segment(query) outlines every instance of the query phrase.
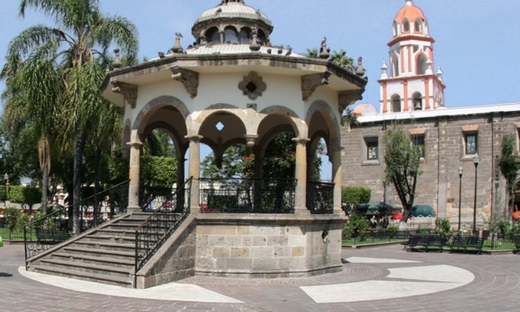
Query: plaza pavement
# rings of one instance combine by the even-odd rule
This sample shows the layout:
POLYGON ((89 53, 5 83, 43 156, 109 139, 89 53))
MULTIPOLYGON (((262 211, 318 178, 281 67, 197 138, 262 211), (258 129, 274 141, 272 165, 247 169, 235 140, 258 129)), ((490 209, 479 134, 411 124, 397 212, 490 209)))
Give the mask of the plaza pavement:
POLYGON ((276 279, 235 279, 195 276, 179 282, 144 290, 138 290, 25 272, 23 265, 23 245, 6 245, 0 249, 0 311, 192 311, 357 311, 520 311, 520 255, 488 255, 406 252, 398 245, 358 249, 343 248, 344 270, 340 273, 304 278, 276 279))

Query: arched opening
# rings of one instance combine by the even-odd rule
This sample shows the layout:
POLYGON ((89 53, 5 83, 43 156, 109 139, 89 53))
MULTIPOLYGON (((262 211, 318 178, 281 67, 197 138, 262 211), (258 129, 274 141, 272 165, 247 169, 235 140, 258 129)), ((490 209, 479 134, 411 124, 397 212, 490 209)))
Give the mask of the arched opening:
POLYGON ((399 61, 397 56, 395 54, 393 58, 392 57, 391 75, 393 77, 398 77, 399 75, 400 70, 399 67, 399 61))
POLYGON ((224 41, 226 43, 230 43, 232 44, 239 43, 238 35, 236 29, 233 27, 229 26, 225 28, 224 37, 225 38, 224 41))
POLYGON ((241 29, 238 35, 238 39, 241 44, 247 44, 251 43, 251 29, 246 27, 241 29))
POLYGON ((266 41, 266 36, 263 30, 259 29, 257 33, 258 33, 258 35, 257 40, 258 44, 263 45, 266 41))
POLYGON ((206 41, 215 44, 220 44, 220 34, 217 27, 213 27, 206 31, 206 41))
POLYGON ((415 33, 422 33, 422 22, 418 17, 415 22, 415 33))
POLYGON ((422 53, 417 57, 416 66, 416 74, 419 75, 424 75, 426 72, 426 64, 427 60, 426 56, 422 53))
POLYGON ((393 112, 401 112, 401 97, 398 95, 396 94, 391 97, 392 111, 393 112))
POLYGON ((419 92, 414 92, 412 96, 413 109, 416 110, 421 110, 423 109, 423 105, 422 94, 419 92))
POLYGON ((397 22, 394 21, 393 24, 393 36, 395 37, 399 35, 399 30, 397 22))
POLYGON ((409 33, 410 31, 410 22, 405 18, 403 21, 403 33, 409 33))

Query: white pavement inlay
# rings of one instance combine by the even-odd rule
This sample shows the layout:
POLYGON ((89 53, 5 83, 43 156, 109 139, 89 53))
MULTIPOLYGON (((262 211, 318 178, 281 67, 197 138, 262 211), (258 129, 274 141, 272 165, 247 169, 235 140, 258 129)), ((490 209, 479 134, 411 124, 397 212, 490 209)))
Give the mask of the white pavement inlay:
POLYGON ((406 260, 396 259, 373 258, 364 257, 351 257, 344 260, 348 261, 350 263, 365 263, 370 264, 383 263, 381 264, 388 263, 395 263, 393 264, 402 263, 419 263, 419 261, 406 260))
POLYGON ((372 300, 390 299, 429 294, 456 288, 467 284, 474 280, 474 275, 470 272, 463 269, 447 265, 429 266, 388 269, 392 273, 386 278, 396 278, 405 279, 408 281, 384 280, 376 280, 342 284, 329 285, 309 286, 300 287, 301 289, 317 303, 329 303, 352 302, 372 300))
POLYGON ((178 301, 182 301, 214 303, 243 303, 243 302, 233 298, 219 294, 196 285, 175 283, 171 283, 146 289, 138 289, 128 288, 112 285, 108 285, 97 283, 38 273, 25 271, 25 267, 19 267, 18 271, 22 275, 28 278, 53 286, 80 292, 85 292, 110 296, 127 297, 157 300, 178 301))

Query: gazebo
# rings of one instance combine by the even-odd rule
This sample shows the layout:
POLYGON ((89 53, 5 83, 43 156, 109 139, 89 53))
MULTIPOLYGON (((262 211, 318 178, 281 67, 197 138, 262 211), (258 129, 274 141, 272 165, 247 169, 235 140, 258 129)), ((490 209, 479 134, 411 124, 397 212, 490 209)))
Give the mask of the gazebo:
POLYGON ((219 5, 202 13, 192 27, 193 44, 185 45, 183 35, 177 32, 174 47, 156 58, 131 67, 122 67, 117 53, 113 68, 108 72, 102 89, 105 97, 120 107, 124 113, 123 138, 126 154, 130 160, 129 213, 144 210, 139 200, 140 180, 140 162, 143 141, 152 130, 161 128, 169 134, 175 145, 178 164, 177 186, 184 185, 186 177, 193 177, 189 198, 178 198, 189 203, 189 216, 164 247, 137 273, 141 287, 159 284, 192 274, 204 274, 232 276, 303 276, 341 270, 341 231, 345 218, 341 206, 341 116, 346 107, 361 98, 367 81, 360 61, 356 67, 330 62, 326 38, 322 42, 319 55, 308 57, 298 54, 289 47, 275 46, 269 41, 274 26, 262 12, 246 5, 242 0, 223 0, 219 5), (200 177, 201 143, 210 146, 219 164, 225 149, 236 144, 244 144, 252 148, 255 158, 254 178, 231 182, 226 180, 208 182, 200 177), (296 144, 296 168, 294 176, 282 180, 265 179, 261 164, 267 147, 276 135, 283 132, 293 133, 296 144), (315 181, 312 163, 320 139, 325 141, 332 168, 332 184, 315 181), (185 161, 189 161, 188 172, 184 172, 185 161), (173 268, 186 274, 172 273, 173 268))

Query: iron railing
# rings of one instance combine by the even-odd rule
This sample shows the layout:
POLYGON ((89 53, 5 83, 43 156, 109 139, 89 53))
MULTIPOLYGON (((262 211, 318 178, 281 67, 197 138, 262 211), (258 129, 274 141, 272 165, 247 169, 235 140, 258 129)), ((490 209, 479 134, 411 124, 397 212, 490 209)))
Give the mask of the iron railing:
MULTIPOLYGON (((154 207, 154 213, 146 220, 141 224, 135 232, 135 263, 134 288, 136 285, 137 273, 159 249, 164 243, 175 231, 190 214, 191 192, 192 177, 186 181, 184 185, 174 193, 170 193, 165 199, 160 206, 154 207)), ((148 205, 156 199, 152 199, 144 205, 148 205)))
MULTIPOLYGON (((72 237, 72 217, 73 205, 65 207, 59 206, 48 206, 48 212, 45 216, 29 222, 24 226, 23 236, 25 251, 25 261, 27 267, 27 259, 37 255, 72 237)), ((128 205, 128 192, 129 180, 128 180, 106 190, 80 200, 79 203, 79 209, 80 233, 95 227, 96 227, 105 221, 102 215, 103 212, 102 207, 108 208, 107 217, 112 217, 116 214, 120 214, 125 212, 128 205)))
POLYGON ((312 181, 308 181, 306 189, 306 204, 308 208, 312 214, 333 214, 334 210, 334 183, 329 183, 312 181))
MULTIPOLYGON (((160 207, 171 195, 176 193, 176 188, 156 187, 145 186, 140 188, 140 207, 142 207, 142 210, 146 212, 153 212, 156 207, 160 207)), ((182 201, 176 201, 180 203, 182 201)))
POLYGON ((260 213, 287 214, 294 213, 296 180, 292 179, 248 179, 231 178, 227 179, 200 179, 199 185, 200 195, 200 207, 202 213, 260 213))

